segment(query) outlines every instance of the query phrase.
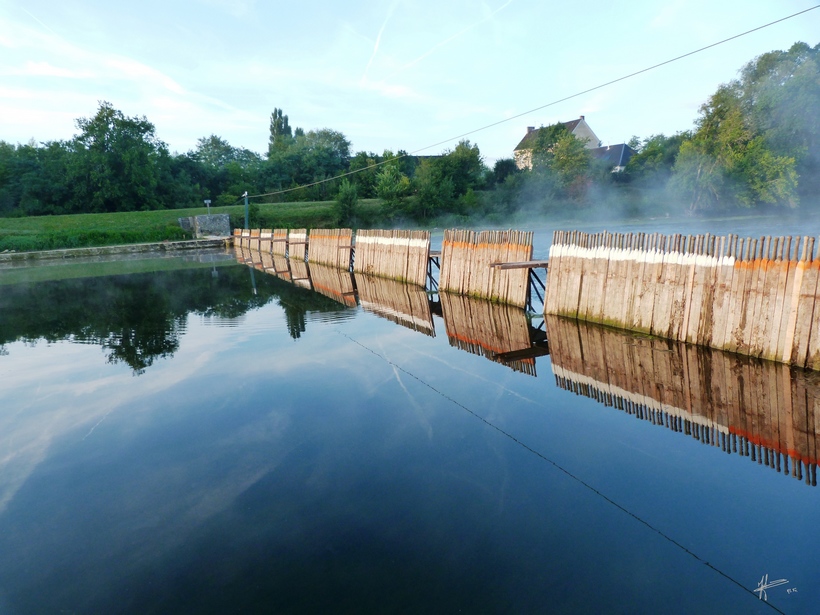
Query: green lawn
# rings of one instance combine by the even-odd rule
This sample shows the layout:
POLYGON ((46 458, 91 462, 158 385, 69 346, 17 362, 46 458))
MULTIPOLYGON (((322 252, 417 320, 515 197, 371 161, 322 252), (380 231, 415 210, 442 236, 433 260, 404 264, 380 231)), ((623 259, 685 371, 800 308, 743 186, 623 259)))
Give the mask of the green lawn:
MULTIPOLYGON (((88 214, 15 218, 0 218, 0 251, 26 251, 178 240, 189 238, 178 224, 178 218, 206 214, 206 207, 196 208, 103 214, 88 214)), ((251 226, 269 228, 328 228, 336 225, 333 201, 316 202, 266 203, 251 205, 251 226)), ((229 213, 233 225, 244 226, 244 204, 226 207, 211 207, 211 213, 229 213)), ((358 201, 362 221, 373 221, 378 215, 379 201, 375 199, 358 201)))

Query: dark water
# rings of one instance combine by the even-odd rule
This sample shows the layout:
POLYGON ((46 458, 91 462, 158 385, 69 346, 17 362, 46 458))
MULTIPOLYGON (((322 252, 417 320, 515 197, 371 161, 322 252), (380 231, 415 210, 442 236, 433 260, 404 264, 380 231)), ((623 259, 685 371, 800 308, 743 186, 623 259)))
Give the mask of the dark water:
POLYGON ((19 272, 0 272, 0 613, 69 613, 428 612, 817 613, 820 596, 820 496, 816 483, 815 381, 807 375, 658 346, 628 336, 614 337, 559 323, 528 322, 523 312, 446 298, 422 308, 416 292, 359 283, 369 294, 352 307, 234 262, 230 260, 126 269, 43 274, 28 284, 19 272), (787 418, 776 401, 785 381, 802 392, 787 418), (711 405, 715 392, 734 387, 746 391, 737 404, 711 405), (731 448, 732 437, 758 451, 755 458, 731 448), (666 353, 672 358, 645 372, 647 357, 666 353), (545 355, 544 330, 555 339, 545 355), (679 383, 698 388, 688 398, 679 383))

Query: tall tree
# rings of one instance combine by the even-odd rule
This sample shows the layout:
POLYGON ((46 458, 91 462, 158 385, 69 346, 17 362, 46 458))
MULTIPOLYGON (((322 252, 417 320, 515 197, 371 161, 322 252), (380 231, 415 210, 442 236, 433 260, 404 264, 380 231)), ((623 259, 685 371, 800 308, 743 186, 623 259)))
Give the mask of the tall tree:
POLYGON ((293 141, 293 135, 288 116, 283 114, 282 109, 276 107, 271 115, 270 124, 270 131, 268 153, 269 158, 277 151, 281 152, 289 147, 293 141))

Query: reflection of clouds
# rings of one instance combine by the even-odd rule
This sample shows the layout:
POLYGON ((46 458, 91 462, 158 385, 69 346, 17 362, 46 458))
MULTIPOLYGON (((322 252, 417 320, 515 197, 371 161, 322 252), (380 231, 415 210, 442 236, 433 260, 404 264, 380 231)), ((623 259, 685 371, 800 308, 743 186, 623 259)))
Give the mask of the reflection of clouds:
MULTIPOLYGON (((317 345, 315 350, 276 355, 276 345, 293 342, 287 334, 281 309, 274 305, 248 313, 242 328, 214 327, 211 318, 188 316, 187 329, 174 356, 156 363, 143 375, 135 377, 127 366, 106 364, 99 347, 80 343, 27 344, 19 342, 7 345, 9 356, 0 358, 0 398, 8 400, 0 410, 0 513, 46 456, 53 443, 76 432, 78 442, 93 446, 96 438, 104 437, 98 426, 126 405, 130 414, 156 411, 156 404, 140 402, 171 390, 182 382, 195 377, 229 378, 240 362, 243 379, 261 379, 320 369, 345 370, 349 379, 364 395, 373 394, 383 383, 390 370, 360 370, 361 349, 353 344, 327 344, 323 339, 309 334, 298 343, 317 345)), ((273 415, 260 424, 246 427, 246 432, 232 435, 233 439, 276 437, 286 428, 273 415)), ((235 478, 237 485, 255 481, 255 473, 245 479, 235 478)), ((232 495, 207 497, 228 502, 232 495)), ((230 494, 239 493, 231 487, 230 494)))
MULTIPOLYGON (((67 342, 31 345, 19 342, 8 345, 9 355, 0 361, 0 397, 7 401, 0 411, 0 510, 4 510, 17 491, 45 457, 53 442, 79 430, 85 435, 77 439, 93 441, 93 431, 108 416, 129 403, 129 412, 137 412, 142 406, 137 400, 161 393, 195 374, 213 362, 220 348, 229 348, 234 345, 228 333, 211 328, 208 335, 183 336, 185 341, 176 357, 155 365, 146 375, 135 377, 127 366, 106 365, 98 347, 67 342)), ((196 322, 194 330, 202 326, 196 322)))

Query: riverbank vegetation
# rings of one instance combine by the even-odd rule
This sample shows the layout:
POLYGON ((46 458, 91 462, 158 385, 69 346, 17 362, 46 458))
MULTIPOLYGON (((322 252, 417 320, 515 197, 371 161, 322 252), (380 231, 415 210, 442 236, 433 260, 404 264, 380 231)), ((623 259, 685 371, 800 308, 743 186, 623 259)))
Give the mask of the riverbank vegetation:
POLYGON ((212 212, 231 212, 235 226, 244 222, 240 195, 250 193, 252 225, 264 227, 373 226, 420 226, 508 224, 543 218, 706 215, 718 212, 766 212, 783 208, 820 208, 820 47, 798 42, 787 51, 772 51, 743 66, 737 79, 722 86, 704 103, 691 131, 632 138, 630 144, 637 152, 619 173, 591 156, 589 150, 560 124, 541 128, 532 156, 532 169, 519 170, 512 158, 499 160, 490 168, 484 163, 478 145, 465 140, 438 156, 412 156, 403 151, 352 152, 349 138, 334 129, 295 129, 282 109, 275 109, 270 117, 268 150, 263 154, 236 147, 215 134, 200 139, 192 152, 171 153, 146 117, 129 117, 103 101, 93 117, 76 120, 78 133, 72 140, 22 144, 0 143, 0 249, 26 250, 180 238, 177 217, 203 212, 203 199, 213 199, 212 212))

